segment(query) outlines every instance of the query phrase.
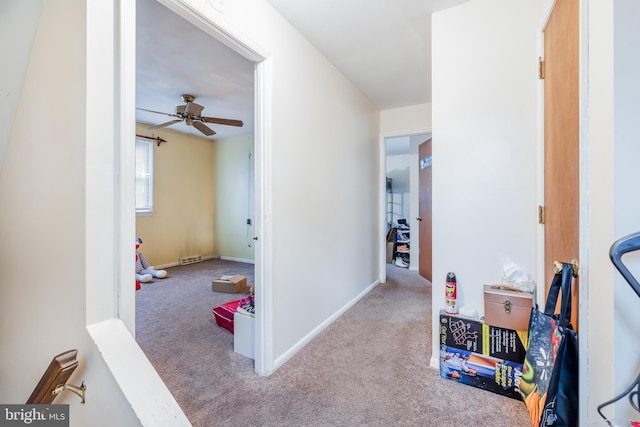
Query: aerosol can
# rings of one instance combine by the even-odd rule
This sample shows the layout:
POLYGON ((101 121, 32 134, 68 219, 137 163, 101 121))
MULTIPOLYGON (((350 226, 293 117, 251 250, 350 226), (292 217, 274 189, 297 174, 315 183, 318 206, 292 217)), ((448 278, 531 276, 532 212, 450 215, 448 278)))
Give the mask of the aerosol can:
POLYGON ((456 278, 455 273, 449 272, 446 277, 445 294, 445 312, 451 314, 457 314, 458 310, 456 298, 457 298, 457 282, 456 278))

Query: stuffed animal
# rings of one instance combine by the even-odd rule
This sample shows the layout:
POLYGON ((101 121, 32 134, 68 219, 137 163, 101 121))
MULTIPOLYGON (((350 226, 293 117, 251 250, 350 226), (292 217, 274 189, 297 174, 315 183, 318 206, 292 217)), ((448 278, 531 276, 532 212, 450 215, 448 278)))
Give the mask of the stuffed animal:
POLYGON ((153 278, 165 278, 167 274, 166 270, 157 270, 153 268, 145 257, 138 250, 142 241, 138 236, 136 239, 136 280, 142 283, 147 283, 153 280, 153 278))

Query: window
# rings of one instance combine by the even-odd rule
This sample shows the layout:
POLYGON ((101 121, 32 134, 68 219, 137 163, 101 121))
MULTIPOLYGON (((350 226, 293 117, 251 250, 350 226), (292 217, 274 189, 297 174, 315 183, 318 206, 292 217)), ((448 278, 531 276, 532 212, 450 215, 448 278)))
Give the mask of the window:
POLYGON ((136 213, 141 214, 151 214, 153 211, 153 142, 138 138, 136 140, 136 213))

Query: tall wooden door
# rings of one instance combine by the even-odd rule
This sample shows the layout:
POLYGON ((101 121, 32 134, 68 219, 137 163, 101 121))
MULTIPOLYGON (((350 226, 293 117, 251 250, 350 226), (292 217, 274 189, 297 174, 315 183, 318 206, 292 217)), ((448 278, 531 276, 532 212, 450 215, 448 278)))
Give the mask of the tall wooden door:
MULTIPOLYGON (((544 31, 544 61, 542 69, 544 74, 544 245, 545 296, 554 274, 553 261, 568 262, 578 260, 579 248, 579 57, 579 0, 556 0, 544 31)), ((577 331, 578 323, 578 287, 575 279, 572 291, 572 322, 577 331)))
POLYGON ((419 145, 419 157, 420 161, 419 172, 419 215, 418 219, 419 229, 419 274, 427 280, 432 281, 432 140, 431 138, 419 145))

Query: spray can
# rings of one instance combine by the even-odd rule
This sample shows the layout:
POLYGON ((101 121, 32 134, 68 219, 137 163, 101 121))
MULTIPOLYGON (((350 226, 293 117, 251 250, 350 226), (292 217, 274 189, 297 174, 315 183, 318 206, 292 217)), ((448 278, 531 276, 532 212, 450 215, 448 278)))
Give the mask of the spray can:
POLYGON ((445 289, 445 312, 451 314, 456 314, 458 311, 456 297, 457 299, 457 282, 455 274, 456 273, 450 272, 447 275, 445 289))

